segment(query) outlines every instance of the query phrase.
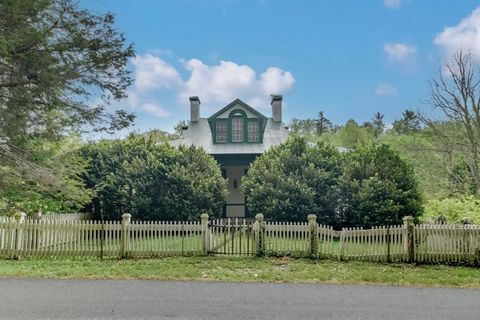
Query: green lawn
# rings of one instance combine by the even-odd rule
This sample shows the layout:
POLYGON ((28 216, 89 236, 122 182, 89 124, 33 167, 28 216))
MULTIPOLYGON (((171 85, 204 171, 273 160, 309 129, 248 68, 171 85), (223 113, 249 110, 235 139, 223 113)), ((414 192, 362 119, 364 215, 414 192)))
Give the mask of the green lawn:
POLYGON ((117 260, 112 259, 104 260, 92 258, 25 259, 20 261, 8 260, 0 260, 0 277, 24 277, 70 279, 144 279, 167 280, 190 280, 280 282, 322 283, 365 284, 399 285, 416 286, 443 286, 480 288, 480 268, 444 266, 416 266, 404 264, 382 264, 362 262, 340 262, 328 260, 315 261, 306 259, 234 257, 207 256, 209 257, 171 257, 159 259, 117 260))

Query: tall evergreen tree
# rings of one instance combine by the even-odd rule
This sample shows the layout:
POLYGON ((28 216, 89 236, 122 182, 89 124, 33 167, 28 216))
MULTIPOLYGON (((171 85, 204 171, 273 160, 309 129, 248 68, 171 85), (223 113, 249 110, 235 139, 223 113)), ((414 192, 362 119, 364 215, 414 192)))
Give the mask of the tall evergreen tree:
POLYGON ((399 134, 406 134, 418 132, 421 130, 421 121, 419 116, 412 110, 406 109, 406 110, 402 112, 402 118, 399 120, 394 121, 393 126, 393 131, 399 134))
POLYGON ((379 112, 378 112, 373 115, 372 122, 371 122, 373 130, 375 135, 378 136, 384 132, 385 126, 385 125, 383 120, 385 115, 379 112))
MULTIPOLYGON (((108 105, 127 96, 127 87, 133 82, 126 64, 134 54, 132 45, 127 43, 124 35, 116 30, 114 17, 111 13, 97 14, 81 8, 77 0, 1 0, 0 5, 0 173, 3 191, 10 187, 16 190, 16 185, 8 182, 14 181, 42 192, 51 187, 51 192, 70 192, 63 182, 67 180, 64 167, 58 167, 61 162, 47 160, 31 142, 41 141, 45 144, 60 142, 70 133, 88 130, 102 130, 111 131, 126 127, 134 120, 134 116, 122 110, 111 112, 107 110, 108 105)), ((53 151, 49 157, 55 157, 53 151)))
POLYGON ((320 111, 318 115, 318 119, 317 119, 315 124, 316 126, 316 133, 318 137, 324 133, 330 132, 333 128, 333 125, 331 121, 325 117, 324 112, 322 111, 320 111))

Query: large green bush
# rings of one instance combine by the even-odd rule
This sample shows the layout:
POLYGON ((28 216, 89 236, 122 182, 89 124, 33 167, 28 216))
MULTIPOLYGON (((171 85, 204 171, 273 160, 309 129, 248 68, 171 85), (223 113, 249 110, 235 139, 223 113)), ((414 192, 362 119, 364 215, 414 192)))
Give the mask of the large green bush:
POLYGON ((339 192, 338 205, 338 223, 342 226, 368 227, 382 225, 401 224, 403 217, 409 215, 416 217, 422 214, 422 200, 412 168, 402 159, 397 151, 387 145, 380 144, 364 146, 346 154, 342 176, 339 180, 338 188, 339 192))
POLYGON ((480 224, 480 198, 473 196, 463 196, 465 197, 437 199, 429 199, 425 204, 424 214, 421 219, 425 222, 434 221, 440 216, 446 217, 448 223, 462 223, 467 218, 471 219, 473 223, 480 224))
POLYGON ((263 213, 267 219, 294 221, 305 221, 306 215, 312 213, 317 214, 319 223, 333 223, 335 219, 336 182, 341 173, 341 157, 335 148, 320 143, 310 147, 304 139, 293 135, 287 143, 271 149, 255 160, 250 167, 247 175, 243 180, 243 188, 247 198, 247 206, 252 213, 263 213))
POLYGON ((267 219, 294 221, 305 221, 308 214, 316 214, 320 223, 328 224, 338 228, 349 226, 368 227, 389 224, 400 224, 404 215, 420 216, 422 209, 422 202, 411 167, 404 161, 396 151, 385 145, 369 145, 340 155, 333 147, 322 144, 308 145, 303 138, 292 136, 286 144, 273 148, 258 158, 251 166, 247 175, 243 181, 243 187, 247 197, 248 208, 254 213, 263 213, 267 219))
POLYGON ((159 144, 156 140, 147 136, 135 135, 123 140, 107 140, 87 145, 82 151, 83 155, 91 161, 88 172, 84 177, 87 186, 95 190, 95 196, 93 200, 86 208, 96 219, 119 219, 123 213, 130 212, 135 219, 168 220, 198 220, 200 213, 204 212, 213 215, 217 214, 223 204, 226 194, 226 186, 218 165, 213 158, 200 149, 193 147, 181 147, 176 149, 167 144, 159 144))

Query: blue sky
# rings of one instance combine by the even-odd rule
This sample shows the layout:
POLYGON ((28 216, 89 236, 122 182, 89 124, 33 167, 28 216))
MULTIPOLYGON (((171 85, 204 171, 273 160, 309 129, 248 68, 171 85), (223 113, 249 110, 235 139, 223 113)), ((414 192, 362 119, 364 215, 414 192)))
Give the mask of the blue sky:
POLYGON ((129 63, 136 82, 130 89, 130 98, 118 105, 137 114, 135 130, 159 129, 172 131, 175 123, 189 117, 188 95, 198 95, 202 102, 201 116, 207 117, 237 97, 251 104, 266 116, 270 116, 269 93, 284 94, 284 123, 292 118, 314 118, 321 109, 337 124, 352 118, 360 122, 368 121, 376 111, 384 112, 387 123, 396 120, 405 108, 426 111, 431 110, 426 104, 429 92, 428 80, 435 76, 442 58, 461 48, 467 48, 480 58, 480 3, 472 0, 453 1, 449 0, 332 0, 328 1, 246 0, 161 0, 83 0, 82 5, 97 12, 111 11, 116 15, 118 27, 135 46, 137 57, 129 63))

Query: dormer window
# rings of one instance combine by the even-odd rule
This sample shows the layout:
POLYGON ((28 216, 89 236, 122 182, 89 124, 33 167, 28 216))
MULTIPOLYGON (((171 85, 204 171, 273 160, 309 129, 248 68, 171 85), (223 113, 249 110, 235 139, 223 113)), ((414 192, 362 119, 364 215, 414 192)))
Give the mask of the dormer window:
POLYGON ((227 106, 210 117, 208 120, 212 134, 212 139, 214 144, 229 144, 262 143, 264 131, 266 126, 267 120, 264 116, 254 109, 239 100, 235 100, 233 103, 227 106))
POLYGON ((232 142, 236 143, 240 143, 244 141, 244 120, 242 115, 241 114, 239 115, 235 114, 232 119, 232 142))

